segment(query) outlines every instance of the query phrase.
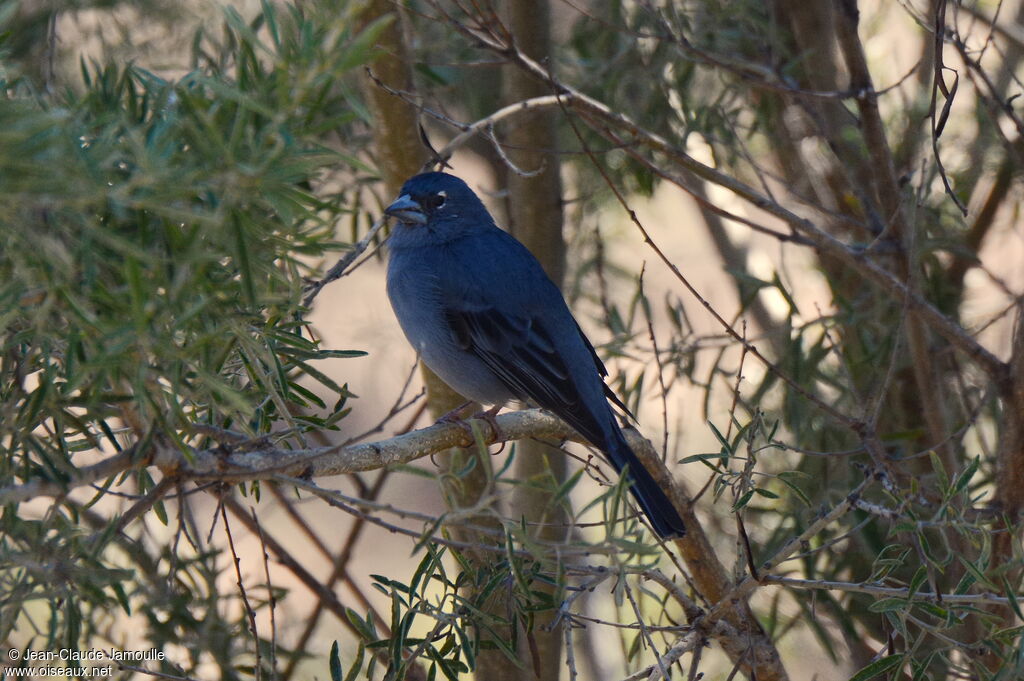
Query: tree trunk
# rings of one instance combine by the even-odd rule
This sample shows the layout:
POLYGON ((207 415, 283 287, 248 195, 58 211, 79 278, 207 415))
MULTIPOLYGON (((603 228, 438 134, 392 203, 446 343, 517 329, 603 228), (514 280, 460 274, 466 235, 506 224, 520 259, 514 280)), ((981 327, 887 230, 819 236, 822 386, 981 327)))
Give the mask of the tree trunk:
MULTIPOLYGON (((507 211, 510 231, 531 250, 554 282, 561 287, 565 269, 565 246, 562 234, 563 218, 560 158, 551 151, 557 146, 557 109, 524 114, 500 136, 507 145, 507 157, 516 167, 507 172, 508 186, 507 211)), ((568 515, 563 508, 551 508, 549 491, 566 479, 567 463, 563 453, 542 442, 522 441, 517 444, 516 478, 523 484, 517 488, 514 517, 522 517, 529 523, 542 523, 535 527, 534 536, 556 542, 566 536, 568 515)), ((505 21, 520 49, 542 63, 550 62, 551 49, 550 22, 551 9, 547 0, 508 0, 505 5, 505 21)), ((560 627, 547 632, 543 627, 549 622, 536 619, 531 635, 534 661, 528 660, 520 676, 525 680, 558 681, 561 672, 562 634, 560 627)), ((503 75, 503 101, 508 104, 551 93, 549 88, 511 65, 503 75)))

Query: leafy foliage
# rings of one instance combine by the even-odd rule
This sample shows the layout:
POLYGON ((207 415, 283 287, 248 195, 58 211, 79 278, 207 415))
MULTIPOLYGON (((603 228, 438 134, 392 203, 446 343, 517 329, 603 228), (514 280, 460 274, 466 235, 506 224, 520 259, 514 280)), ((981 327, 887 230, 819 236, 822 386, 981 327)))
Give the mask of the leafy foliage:
MULTIPOLYGON (((0 102, 0 227, 5 245, 0 253, 0 342, 1 484, 64 480, 86 451, 125 452, 142 461, 155 443, 187 450, 206 441, 197 429, 204 424, 255 436, 278 432, 281 446, 304 443, 306 433, 337 428, 351 393, 316 367, 319 360, 360 356, 362 352, 322 349, 301 316, 300 292, 318 257, 344 246, 334 240, 335 222, 350 210, 354 181, 368 169, 355 159, 360 111, 345 75, 375 56, 371 45, 383 22, 356 32, 353 17, 306 16, 293 7, 280 12, 267 3, 256 20, 248 23, 230 8, 217 41, 196 37, 195 70, 172 82, 136 66, 82 66, 84 86, 56 98, 34 94, 28 82, 18 82, 0 102), (342 154, 323 143, 326 131, 348 135, 353 143, 342 154)), ((3 605, 0 638, 27 626, 29 604, 41 600, 50 608, 36 634, 49 645, 75 646, 103 632, 92 630, 97 612, 112 607, 162 615, 147 622, 152 643, 188 640, 216 653, 231 676, 233 640, 239 623, 221 620, 215 554, 165 557, 176 565, 171 582, 160 585, 161 560, 121 535, 118 523, 84 530, 96 517, 87 505, 67 500, 37 518, 27 518, 10 505, 0 519, 3 605)), ((141 496, 157 484, 144 470, 135 474, 141 496)), ((96 489, 98 501, 113 478, 96 489)), ((158 499, 155 513, 169 522, 158 499)))

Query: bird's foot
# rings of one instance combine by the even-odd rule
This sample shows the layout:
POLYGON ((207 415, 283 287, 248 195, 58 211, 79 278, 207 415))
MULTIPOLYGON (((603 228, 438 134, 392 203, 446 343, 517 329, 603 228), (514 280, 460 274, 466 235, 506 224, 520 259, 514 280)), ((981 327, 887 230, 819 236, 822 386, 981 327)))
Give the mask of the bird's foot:
POLYGON ((467 407, 473 404, 472 400, 463 404, 438 418, 436 422, 440 424, 450 424, 459 426, 475 441, 476 436, 471 425, 468 423, 468 419, 480 419, 486 421, 490 427, 495 440, 503 439, 503 433, 496 421, 496 416, 502 405, 497 405, 469 416, 463 415, 467 407))
POLYGON ((495 440, 505 440, 503 430, 497 425, 496 416, 503 406, 499 404, 488 409, 474 414, 473 418, 481 419, 487 422, 491 429, 495 440))
POLYGON ((444 414, 436 420, 436 424, 447 424, 457 426, 465 432, 469 438, 470 442, 475 442, 477 438, 476 434, 467 419, 476 417, 467 413, 469 407, 475 404, 473 401, 468 401, 444 414))
POLYGON ((439 424, 443 423, 448 424, 464 424, 464 413, 468 407, 474 404, 473 401, 467 401, 439 417, 435 422, 439 424))

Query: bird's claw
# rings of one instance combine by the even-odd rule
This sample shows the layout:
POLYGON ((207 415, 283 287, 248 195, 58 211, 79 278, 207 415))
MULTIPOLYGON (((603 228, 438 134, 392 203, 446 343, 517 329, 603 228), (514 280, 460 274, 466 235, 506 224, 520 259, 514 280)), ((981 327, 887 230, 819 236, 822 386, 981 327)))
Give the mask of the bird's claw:
POLYGON ((496 405, 488 409, 474 414, 473 418, 481 419, 487 422, 491 429, 495 441, 505 439, 502 429, 498 426, 496 417, 503 405, 496 405))
POLYGON ((440 424, 446 424, 457 425, 467 433, 471 439, 475 441, 476 435, 472 426, 468 421, 474 419, 485 420, 490 427, 494 441, 503 439, 503 432, 497 423, 496 416, 502 405, 497 405, 486 410, 480 411, 468 417, 463 416, 463 412, 474 402, 469 401, 463 404, 439 417, 436 422, 440 424))
POLYGON ((475 441, 476 437, 472 427, 465 419, 472 418, 464 415, 467 408, 474 404, 472 401, 468 401, 445 413, 436 420, 436 424, 444 424, 457 426, 465 432, 471 441, 475 441))
POLYGON ((445 413, 436 420, 436 423, 441 424, 464 424, 465 422, 462 413, 474 402, 470 401, 466 401, 455 408, 445 413))

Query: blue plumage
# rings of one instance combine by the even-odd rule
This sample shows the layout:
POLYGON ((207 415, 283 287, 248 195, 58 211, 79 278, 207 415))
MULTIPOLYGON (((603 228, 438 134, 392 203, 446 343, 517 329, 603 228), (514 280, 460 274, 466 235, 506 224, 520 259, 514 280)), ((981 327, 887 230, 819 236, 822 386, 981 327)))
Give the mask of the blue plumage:
POLYGON ((478 403, 501 405, 515 399, 535 404, 557 414, 602 451, 619 472, 627 465, 633 494, 660 537, 682 536, 683 522, 666 495, 630 450, 608 403, 608 390, 603 382, 605 368, 573 318, 561 294, 526 247, 499 228, 475 193, 460 179, 444 173, 425 173, 409 179, 386 212, 399 220, 389 241, 390 253, 387 278, 388 295, 402 329, 425 363, 455 390, 478 403))

